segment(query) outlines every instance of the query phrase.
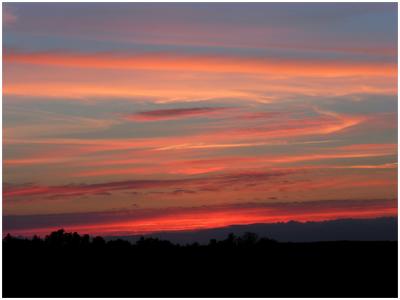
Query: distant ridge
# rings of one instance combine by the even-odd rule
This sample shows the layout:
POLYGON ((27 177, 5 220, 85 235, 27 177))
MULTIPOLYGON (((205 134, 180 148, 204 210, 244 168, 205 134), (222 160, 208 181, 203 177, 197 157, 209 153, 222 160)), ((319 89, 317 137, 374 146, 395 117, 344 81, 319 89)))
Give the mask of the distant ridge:
MULTIPOLYGON (((286 223, 253 224, 249 225, 234 225, 226 227, 193 231, 163 232, 144 235, 158 238, 180 244, 192 243, 197 242, 201 244, 208 243, 210 239, 222 240, 226 238, 229 233, 233 233, 237 235, 241 235, 246 232, 253 232, 257 234, 261 237, 268 237, 283 242, 304 242, 327 241, 349 240, 356 241, 397 241, 398 233, 398 220, 394 217, 383 217, 372 219, 344 219, 328 221, 314 222, 307 222, 303 223, 294 221, 290 221, 286 223)), ((115 239, 119 238, 135 242, 141 235, 133 235, 131 236, 122 236, 104 237, 107 239, 115 239)))

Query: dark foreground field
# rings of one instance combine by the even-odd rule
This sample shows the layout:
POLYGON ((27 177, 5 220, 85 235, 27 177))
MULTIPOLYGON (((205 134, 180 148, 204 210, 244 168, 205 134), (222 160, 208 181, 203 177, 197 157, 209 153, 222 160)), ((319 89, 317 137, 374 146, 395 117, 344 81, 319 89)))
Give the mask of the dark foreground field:
POLYGON ((195 244, 187 246, 177 246, 165 241, 150 239, 141 239, 135 244, 120 240, 106 242, 101 238, 91 239, 87 236, 80 236, 59 231, 43 239, 24 240, 10 237, 3 238, 3 297, 397 297, 397 242, 350 242, 280 243, 266 239, 259 239, 253 234, 246 234, 239 238, 232 236, 221 242, 211 241, 206 247, 195 244))

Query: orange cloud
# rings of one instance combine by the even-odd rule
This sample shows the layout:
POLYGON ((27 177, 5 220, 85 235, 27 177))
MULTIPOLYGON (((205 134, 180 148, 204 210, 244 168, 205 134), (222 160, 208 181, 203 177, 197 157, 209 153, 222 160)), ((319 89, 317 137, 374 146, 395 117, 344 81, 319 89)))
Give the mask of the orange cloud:
MULTIPOLYGON (((365 144, 363 145, 357 145, 331 148, 315 151, 311 153, 292 155, 288 154, 274 155, 248 156, 239 156, 241 155, 227 157, 225 156, 213 159, 204 159, 188 160, 155 156, 151 151, 149 152, 140 159, 127 159, 104 161, 95 163, 85 162, 79 164, 83 166, 95 166, 96 169, 89 171, 83 171, 73 174, 80 177, 91 176, 100 176, 130 174, 183 174, 190 175, 239 169, 243 169, 267 167, 275 170, 280 169, 286 169, 281 165, 297 162, 322 161, 331 159, 380 157, 396 154, 397 149, 395 144, 365 144), (126 167, 127 164, 147 164, 147 167, 126 167), (111 164, 112 168, 101 169, 101 166, 110 166, 111 164)), ((398 164, 371 165, 325 165, 313 166, 309 168, 334 169, 381 169, 396 168, 398 164)), ((187 150, 192 148, 182 146, 182 148, 187 150)), ((297 165, 294 169, 302 168, 297 165)), ((180 149, 178 148, 169 148, 172 149, 180 149)))
POLYGON ((106 99, 118 97, 135 100, 144 97, 153 101, 171 102, 178 101, 195 101, 199 99, 224 99, 231 98, 249 101, 268 102, 278 101, 289 96, 298 95, 318 96, 322 97, 364 93, 397 94, 396 76, 397 64, 371 62, 294 59, 270 59, 258 57, 194 55, 171 53, 145 54, 109 53, 86 54, 59 52, 50 52, 24 53, 7 50, 3 55, 5 67, 4 72, 3 95, 12 95, 26 98, 37 97, 83 100, 87 98, 96 99, 106 99))
POLYGON ((180 55, 172 53, 161 54, 140 54, 132 55, 124 53, 102 53, 92 54, 49 52, 25 53, 8 50, 3 57, 5 63, 16 63, 63 66, 67 67, 90 68, 127 69, 191 71, 214 72, 263 73, 303 76, 322 76, 327 77, 365 75, 396 76, 397 72, 397 68, 395 64, 381 62, 377 63, 371 62, 358 62, 354 61, 350 62, 324 60, 275 59, 240 57, 234 57, 203 55, 180 55))
POLYGON ((96 170, 82 170, 74 175, 81 176, 95 176, 133 174, 167 173, 171 174, 180 170, 182 174, 192 172, 205 173, 209 170, 220 170, 238 168, 267 166, 305 161, 313 161, 342 158, 352 158, 375 157, 397 154, 397 144, 374 144, 352 145, 340 147, 323 149, 312 153, 299 153, 295 155, 271 155, 250 157, 234 157, 226 159, 221 159, 213 165, 206 162, 200 167, 194 168, 182 161, 176 161, 176 156, 172 153, 178 151, 181 156, 185 153, 190 156, 192 151, 201 150, 219 150, 245 147, 287 145, 318 143, 326 141, 315 141, 293 142, 282 140, 289 137, 293 138, 311 135, 327 135, 350 128, 368 119, 363 116, 348 116, 319 110, 320 116, 296 119, 276 118, 273 123, 252 128, 224 128, 194 135, 165 137, 129 139, 65 139, 53 138, 45 139, 41 138, 33 139, 4 139, 5 145, 30 145, 30 147, 40 147, 40 155, 30 156, 25 155, 21 158, 8 158, 3 161, 6 166, 54 164, 67 162, 76 163, 82 166, 97 166, 96 170), (99 169, 98 166, 105 165, 124 165, 133 163, 146 164, 141 166, 106 169, 99 169), (134 150, 134 159, 132 154, 126 153, 124 159, 118 159, 118 155, 110 151, 129 151, 134 150), (102 153, 101 161, 82 156, 91 153, 102 153), (156 151, 163 151, 163 154, 157 154, 156 151), (155 162, 158 166, 152 166, 155 162))

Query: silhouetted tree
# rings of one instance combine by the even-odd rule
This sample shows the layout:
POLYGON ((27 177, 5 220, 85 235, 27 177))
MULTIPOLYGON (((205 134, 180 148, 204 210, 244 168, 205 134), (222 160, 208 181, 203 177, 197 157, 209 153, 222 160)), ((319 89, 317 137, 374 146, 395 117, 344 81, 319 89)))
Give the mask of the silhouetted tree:
POLYGON ((103 240, 105 239, 99 236, 97 236, 93 238, 92 243, 94 247, 104 247, 106 244, 105 240, 103 240))
POLYGON ((208 245, 193 244, 181 246, 157 238, 143 237, 133 244, 126 240, 119 239, 106 241, 98 236, 92 239, 87 235, 66 232, 62 228, 42 238, 35 236, 31 239, 17 238, 7 234, 3 239, 3 297, 103 297, 200 296, 243 297, 316 297, 327 296, 392 297, 397 295, 397 254, 397 242, 346 242, 302 243, 280 243, 268 238, 259 238, 256 234, 248 232, 239 237, 229 233, 226 239, 221 240, 211 239, 208 245), (65 282, 70 282, 73 277, 73 283, 66 288, 65 282))
POLYGON ((65 233, 64 229, 60 229, 60 230, 55 231, 45 237, 45 243, 50 246, 57 247, 62 247, 64 243, 64 233, 65 233))
POLYGON ((276 240, 268 238, 260 238, 258 241, 258 245, 259 245, 263 247, 267 246, 276 245, 278 242, 276 240))
POLYGON ((217 245, 217 240, 215 239, 211 239, 209 243, 209 246, 214 247, 218 246, 217 245))
POLYGON ((258 239, 258 235, 254 233, 248 232, 247 232, 244 234, 239 238, 238 239, 238 245, 242 246, 246 246, 246 247, 255 245, 257 243, 258 239))

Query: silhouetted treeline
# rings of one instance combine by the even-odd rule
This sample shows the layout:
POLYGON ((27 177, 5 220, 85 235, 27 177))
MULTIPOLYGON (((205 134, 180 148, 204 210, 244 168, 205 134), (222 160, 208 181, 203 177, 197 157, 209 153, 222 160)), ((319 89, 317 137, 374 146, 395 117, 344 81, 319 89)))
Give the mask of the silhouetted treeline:
POLYGON ((7 235, 3 240, 3 297, 10 297, 397 297, 397 242, 354 242, 282 243, 266 238, 259 238, 255 233, 247 233, 239 237, 231 234, 223 241, 210 240, 208 245, 191 244, 187 245, 176 245, 168 241, 143 237, 133 244, 122 239, 106 241, 101 237, 91 238, 87 235, 66 232, 59 230, 42 239, 37 237, 30 239, 17 238, 7 235))

